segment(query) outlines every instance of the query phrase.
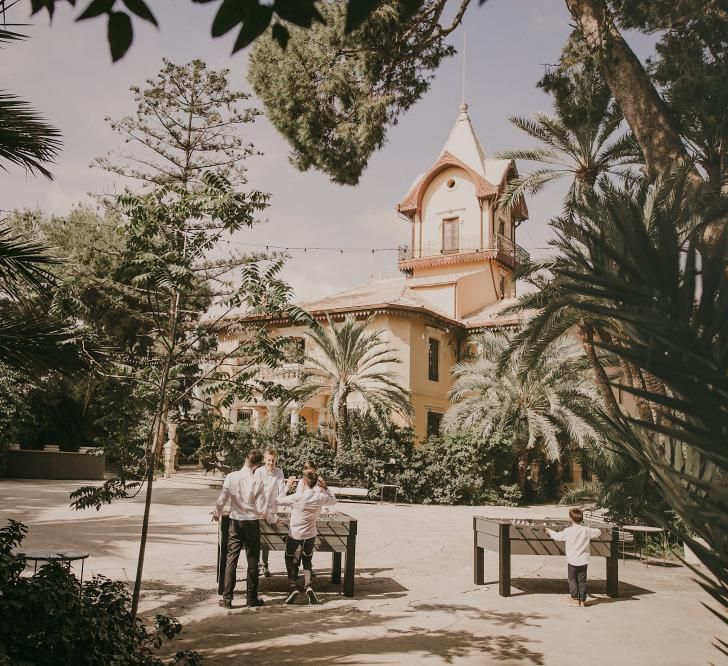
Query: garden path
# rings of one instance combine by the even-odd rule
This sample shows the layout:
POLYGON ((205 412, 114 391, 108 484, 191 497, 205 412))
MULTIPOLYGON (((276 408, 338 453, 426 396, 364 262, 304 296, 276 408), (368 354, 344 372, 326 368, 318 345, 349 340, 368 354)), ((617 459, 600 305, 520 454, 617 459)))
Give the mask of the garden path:
MULTIPOLYGON (((710 643, 723 627, 701 603, 710 601, 684 566, 647 566, 635 561, 620 564, 620 599, 608 599, 604 589, 604 559, 595 558, 589 572, 593 607, 582 609, 566 606, 565 561, 555 557, 521 556, 512 558, 513 597, 498 596, 496 556, 486 554, 486 586, 472 584, 472 516, 476 514, 533 518, 566 514, 565 507, 443 507, 344 502, 337 508, 359 519, 356 599, 344 599, 326 579, 330 556, 313 557, 322 604, 318 606, 284 606, 285 587, 282 553, 271 553, 272 578, 261 581, 261 595, 267 606, 255 610, 218 608, 215 579, 216 527, 208 515, 218 492, 211 476, 193 475, 156 481, 145 572, 142 612, 149 615, 161 612, 177 615, 184 624, 183 634, 169 645, 169 650, 197 649, 209 664, 424 664, 575 665, 628 664, 678 666, 715 662, 719 655, 710 643)), ((97 573, 126 580, 133 580, 143 505, 141 496, 93 511, 75 512, 68 508, 68 493, 79 484, 68 482, 4 480, 0 482, 0 517, 21 520, 30 527, 25 548, 70 548, 90 551, 84 577, 97 573)))

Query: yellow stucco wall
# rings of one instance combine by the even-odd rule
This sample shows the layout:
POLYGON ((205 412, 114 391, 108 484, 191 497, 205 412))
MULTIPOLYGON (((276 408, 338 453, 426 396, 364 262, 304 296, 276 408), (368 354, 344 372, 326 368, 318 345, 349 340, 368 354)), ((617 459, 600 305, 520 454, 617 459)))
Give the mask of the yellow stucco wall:
POLYGON ((494 278, 493 273, 494 269, 493 262, 489 260, 486 270, 478 271, 463 277, 458 280, 456 288, 456 318, 462 318, 496 301, 500 297, 496 290, 499 289, 499 284, 494 278))
MULTIPOLYGON (((388 369, 395 373, 402 385, 410 391, 414 414, 412 422, 407 423, 401 419, 394 419, 401 425, 411 425, 414 430, 416 443, 421 443, 427 436, 427 412, 432 410, 443 415, 450 404, 447 398, 450 387, 450 374, 457 357, 457 339, 454 332, 431 326, 419 317, 396 313, 378 314, 370 324, 370 328, 382 332, 383 338, 396 349, 400 363, 391 364, 388 369), (439 340, 439 381, 431 381, 428 377, 428 341, 430 337, 439 340)), ((307 427, 312 430, 326 423, 325 398, 319 397, 303 405, 299 414, 306 419, 307 427)), ((274 334, 297 337, 305 337, 306 327, 277 327, 274 334)), ((254 408, 263 419, 266 409, 259 403, 236 403, 234 409, 254 408)), ((316 355, 314 344, 307 340, 307 353, 316 355)), ((232 346, 235 342, 228 340, 220 343, 232 346)))

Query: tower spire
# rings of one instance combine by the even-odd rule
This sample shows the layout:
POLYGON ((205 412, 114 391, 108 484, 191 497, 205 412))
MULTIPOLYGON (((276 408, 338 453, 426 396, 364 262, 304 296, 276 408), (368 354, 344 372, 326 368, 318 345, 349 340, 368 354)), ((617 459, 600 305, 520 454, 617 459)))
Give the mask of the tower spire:
POLYGON ((463 24, 463 36, 462 59, 462 86, 461 111, 467 111, 466 94, 466 28, 463 24))

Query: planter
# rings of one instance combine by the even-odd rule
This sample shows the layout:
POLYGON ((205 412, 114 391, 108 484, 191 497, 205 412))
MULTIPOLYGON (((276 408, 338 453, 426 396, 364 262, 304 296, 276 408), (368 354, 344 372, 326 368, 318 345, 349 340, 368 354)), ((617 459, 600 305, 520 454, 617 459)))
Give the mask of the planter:
POLYGON ((104 455, 94 455, 87 453, 77 453, 54 451, 9 449, 7 455, 6 478, 33 479, 82 480, 100 480, 104 479, 105 461, 104 455))

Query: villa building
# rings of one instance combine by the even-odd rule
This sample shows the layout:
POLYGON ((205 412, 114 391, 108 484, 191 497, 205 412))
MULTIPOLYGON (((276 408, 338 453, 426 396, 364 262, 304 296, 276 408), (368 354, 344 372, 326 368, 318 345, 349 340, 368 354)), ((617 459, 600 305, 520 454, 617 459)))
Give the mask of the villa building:
MULTIPOLYGON (((514 161, 490 159, 482 148, 469 117, 467 105, 462 105, 453 129, 433 165, 424 173, 418 176, 396 209, 410 229, 410 245, 400 248, 398 259, 399 277, 375 280, 322 299, 299 304, 320 321, 341 321, 348 315, 367 320, 397 351, 401 362, 392 367, 410 393, 414 412, 412 424, 417 442, 438 431, 441 418, 449 406, 450 372, 463 353, 469 336, 485 329, 517 326, 517 319, 502 315, 503 308, 515 298, 514 270, 528 259, 528 253, 516 244, 516 229, 528 216, 525 204, 508 211, 497 208, 509 180, 518 175, 514 161)), ((325 399, 319 398, 297 407, 292 414, 292 422, 303 420, 312 430, 327 423, 325 399)), ((231 421, 249 420, 255 426, 272 406, 262 401, 232 404, 228 415, 231 421)), ((313 355, 304 327, 270 321, 277 335, 286 336, 313 355)), ((271 373, 271 378, 286 384, 295 384, 300 372, 303 355, 271 373)), ((234 349, 238 343, 236 332, 220 339, 220 350, 234 349)), ((245 325, 246 317, 236 317, 236 323, 245 325)))

